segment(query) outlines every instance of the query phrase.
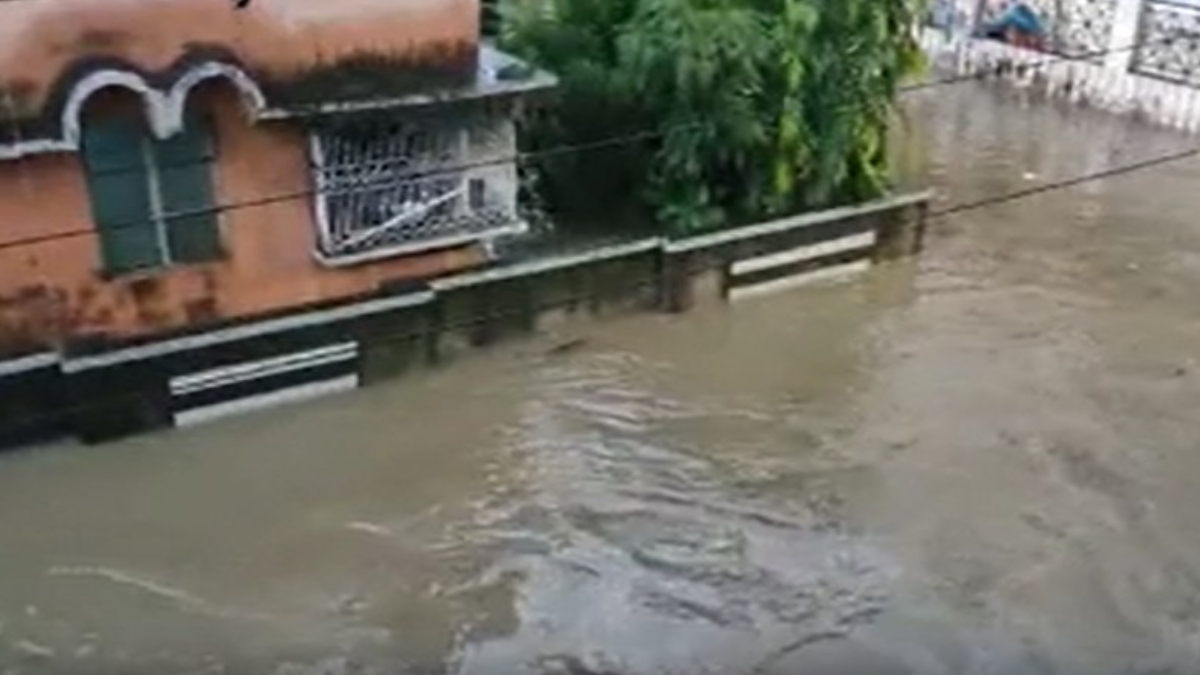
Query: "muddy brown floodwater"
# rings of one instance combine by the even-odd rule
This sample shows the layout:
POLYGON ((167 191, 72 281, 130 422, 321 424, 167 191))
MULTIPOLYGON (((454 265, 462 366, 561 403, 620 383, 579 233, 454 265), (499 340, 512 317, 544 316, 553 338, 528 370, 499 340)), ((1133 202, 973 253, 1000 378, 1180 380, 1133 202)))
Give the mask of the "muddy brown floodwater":
MULTIPOLYGON (((992 673, 1192 673, 1200 665, 1200 167, 1192 161, 937 220, 920 261, 876 270, 864 282, 795 292, 676 317, 646 315, 574 327, 341 398, 101 447, 59 445, 0 456, 0 673, 241 674, 599 674, 992 673), (585 340, 574 350, 551 349, 567 340, 585 340)), ((1086 111, 1037 104, 960 85, 912 98, 902 162, 957 203, 1178 150, 1191 141, 1086 111)))

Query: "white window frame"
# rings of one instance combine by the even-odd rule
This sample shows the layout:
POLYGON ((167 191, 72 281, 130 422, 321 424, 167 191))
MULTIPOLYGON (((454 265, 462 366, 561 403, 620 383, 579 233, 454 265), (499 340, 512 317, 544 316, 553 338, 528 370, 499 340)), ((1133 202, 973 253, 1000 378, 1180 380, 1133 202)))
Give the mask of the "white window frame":
MULTIPOLYGON (((317 227, 317 246, 314 254, 323 265, 334 267, 347 266, 380 259, 488 240, 497 236, 525 232, 525 226, 514 217, 512 223, 482 231, 453 233, 381 246, 351 253, 338 254, 336 249, 352 247, 382 233, 408 219, 415 217, 450 200, 458 200, 457 208, 465 218, 472 214, 471 194, 473 181, 484 181, 483 175, 474 175, 468 168, 470 153, 469 129, 465 126, 452 132, 456 135, 454 156, 450 161, 450 167, 464 166, 459 185, 450 192, 393 217, 389 220, 337 241, 331 219, 330 193, 333 189, 326 175, 326 131, 314 129, 309 132, 309 151, 314 181, 315 194, 313 199, 314 221, 317 227)), ((435 166, 430 169, 418 169, 414 173, 439 171, 435 166)))
POLYGON ((174 264, 168 241, 166 215, 163 204, 163 197, 161 191, 162 180, 159 166, 154 154, 151 137, 144 135, 140 139, 140 151, 146 170, 146 177, 151 221, 155 230, 155 236, 159 252, 159 266, 170 266, 174 264))

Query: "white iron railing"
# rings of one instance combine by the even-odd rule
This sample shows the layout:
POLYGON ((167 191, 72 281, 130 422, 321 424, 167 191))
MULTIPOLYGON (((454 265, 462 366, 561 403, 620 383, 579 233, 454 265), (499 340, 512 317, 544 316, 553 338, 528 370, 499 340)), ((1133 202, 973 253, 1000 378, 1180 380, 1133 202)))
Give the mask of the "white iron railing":
MULTIPOLYGON (((471 138, 488 136, 463 124, 451 126, 395 124, 347 130, 316 132, 313 136, 313 168, 318 195, 316 201, 320 257, 331 262, 357 261, 458 244, 509 232, 516 226, 515 198, 505 192, 515 190, 515 182, 497 180, 497 169, 474 171, 469 168, 478 158, 471 138)), ((516 169, 500 167, 499 177, 516 169)))
POLYGON ((1200 86, 1200 3, 1174 0, 1149 0, 1143 4, 1139 36, 1139 44, 1131 68, 1135 73, 1189 85, 1200 86))

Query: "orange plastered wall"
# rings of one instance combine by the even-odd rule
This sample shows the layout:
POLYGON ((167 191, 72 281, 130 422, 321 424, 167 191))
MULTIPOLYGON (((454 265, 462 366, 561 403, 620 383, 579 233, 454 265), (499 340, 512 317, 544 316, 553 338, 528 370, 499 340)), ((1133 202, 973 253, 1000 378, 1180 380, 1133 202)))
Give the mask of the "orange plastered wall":
POLYGON ((300 126, 284 122, 250 124, 233 90, 222 83, 199 88, 192 94, 215 122, 217 156, 214 179, 218 205, 237 205, 267 197, 288 196, 267 205, 226 208, 219 214, 225 256, 222 260, 108 279, 102 274, 98 239, 94 232, 81 160, 74 154, 38 155, 0 163, 0 354, 33 344, 48 345, 87 335, 132 336, 257 315, 315 303, 344 299, 377 290, 379 283, 434 276, 482 263, 485 255, 475 246, 381 261, 343 269, 325 268, 313 258, 315 231, 307 156, 308 139, 300 126))
POLYGON ((478 33, 478 0, 251 0, 246 9, 234 10, 233 0, 0 0, 0 86, 13 95, 20 114, 39 111, 51 87, 65 67, 82 59, 98 57, 121 58, 151 72, 166 68, 190 48, 215 45, 233 52, 248 66, 261 74, 285 76, 362 52, 400 56, 418 56, 422 50, 476 44, 478 33))

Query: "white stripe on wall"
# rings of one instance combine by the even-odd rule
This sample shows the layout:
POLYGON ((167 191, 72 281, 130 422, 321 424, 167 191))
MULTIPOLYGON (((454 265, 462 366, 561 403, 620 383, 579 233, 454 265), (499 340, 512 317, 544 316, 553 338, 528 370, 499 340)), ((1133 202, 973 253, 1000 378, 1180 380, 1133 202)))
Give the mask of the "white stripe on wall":
POLYGON ((869 271, 872 263, 868 260, 860 260, 854 262, 822 268, 797 275, 730 289, 729 296, 729 301, 737 301, 770 294, 818 283, 840 281, 855 277, 869 271))
POLYGON ((254 362, 245 362, 204 371, 171 379, 170 388, 172 395, 178 396, 278 374, 302 370, 326 364, 352 360, 357 357, 358 350, 356 342, 348 342, 316 349, 274 357, 254 362))
POLYGON ((0 376, 9 376, 49 367, 59 363, 59 356, 55 353, 41 353, 0 362, 0 376))
POLYGON ((351 391, 359 387, 359 378, 357 374, 351 374, 334 379, 299 385, 258 395, 196 408, 176 413, 174 417, 176 426, 192 426, 235 415, 263 410, 287 404, 311 400, 333 394, 351 391))
POLYGON ((709 234, 693 236, 682 240, 671 240, 664 242, 663 249, 668 253, 678 253, 714 247, 729 243, 832 223, 930 201, 935 193, 931 191, 886 198, 855 206, 841 207, 823 211, 806 213, 774 221, 724 230, 709 234))
POLYGON ((831 255, 870 247, 874 245, 877 239, 875 231, 872 230, 852 235, 762 256, 738 261, 731 266, 731 273, 735 276, 748 274, 831 255))

